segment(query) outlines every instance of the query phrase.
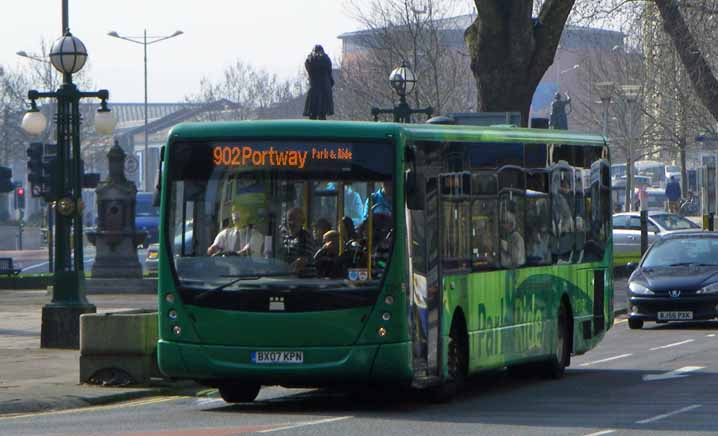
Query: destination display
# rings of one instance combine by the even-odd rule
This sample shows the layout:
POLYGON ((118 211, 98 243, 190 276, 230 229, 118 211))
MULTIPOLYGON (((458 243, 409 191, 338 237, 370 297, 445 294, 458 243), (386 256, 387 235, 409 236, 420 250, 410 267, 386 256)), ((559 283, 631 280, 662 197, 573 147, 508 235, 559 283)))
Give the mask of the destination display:
POLYGON ((254 144, 252 145, 216 145, 211 148, 212 160, 214 166, 260 168, 282 168, 301 169, 317 167, 317 163, 325 164, 334 161, 338 163, 351 163, 353 159, 352 145, 329 144, 319 145, 270 145, 254 144))

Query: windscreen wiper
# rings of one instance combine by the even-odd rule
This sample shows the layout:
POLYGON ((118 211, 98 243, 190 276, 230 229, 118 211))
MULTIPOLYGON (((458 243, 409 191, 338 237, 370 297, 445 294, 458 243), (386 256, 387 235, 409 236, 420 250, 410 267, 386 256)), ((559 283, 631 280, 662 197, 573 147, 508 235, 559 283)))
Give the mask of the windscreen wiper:
POLYGON ((269 273, 267 274, 250 274, 228 275, 221 275, 220 277, 231 278, 235 279, 214 288, 208 292, 213 292, 220 291, 237 283, 244 280, 256 280, 261 278, 272 277, 284 277, 296 275, 293 273, 269 273))

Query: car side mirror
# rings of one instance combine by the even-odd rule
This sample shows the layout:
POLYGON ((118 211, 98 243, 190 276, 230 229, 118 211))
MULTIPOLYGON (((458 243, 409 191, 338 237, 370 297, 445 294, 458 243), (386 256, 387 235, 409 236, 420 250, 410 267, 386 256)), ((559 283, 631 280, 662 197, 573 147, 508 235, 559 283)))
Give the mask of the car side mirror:
POLYGON ((630 271, 634 271, 637 268, 638 264, 634 262, 630 262, 626 264, 626 269, 630 271))

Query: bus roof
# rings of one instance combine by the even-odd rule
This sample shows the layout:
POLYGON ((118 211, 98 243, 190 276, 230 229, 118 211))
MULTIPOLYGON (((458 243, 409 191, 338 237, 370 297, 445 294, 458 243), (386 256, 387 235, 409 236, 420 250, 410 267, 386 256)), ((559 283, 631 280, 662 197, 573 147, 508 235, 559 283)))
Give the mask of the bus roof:
POLYGON ((602 136, 561 130, 461 125, 410 124, 352 121, 318 121, 317 120, 271 120, 183 123, 177 125, 169 132, 169 140, 213 137, 219 139, 234 137, 240 129, 243 136, 252 137, 316 137, 336 138, 347 137, 363 139, 381 139, 401 133, 415 140, 469 141, 504 142, 576 144, 602 146, 606 144, 602 136))

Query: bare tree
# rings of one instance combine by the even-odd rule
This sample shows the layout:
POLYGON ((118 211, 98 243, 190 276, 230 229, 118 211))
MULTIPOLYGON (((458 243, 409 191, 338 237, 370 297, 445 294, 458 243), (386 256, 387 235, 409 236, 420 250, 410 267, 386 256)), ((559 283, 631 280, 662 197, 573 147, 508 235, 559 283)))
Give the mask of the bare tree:
POLYGON ((203 119, 211 121, 222 120, 242 120, 258 118, 260 113, 265 118, 275 109, 287 104, 298 97, 304 89, 299 79, 282 80, 276 75, 255 67, 238 59, 235 63, 226 68, 220 81, 214 82, 207 78, 201 79, 199 92, 186 98, 189 102, 206 104, 223 100, 227 100, 231 104, 225 105, 225 110, 207 112, 202 115, 203 119))
POLYGON ((478 15, 473 24, 466 30, 465 37, 471 59, 471 69, 475 78, 478 92, 477 103, 477 111, 499 111, 503 112, 520 110, 524 125, 528 122, 529 110, 534 92, 545 72, 553 62, 562 32, 574 4, 575 0, 546 0, 542 2, 527 0, 474 0, 478 15), (539 15, 534 19, 532 15, 535 9, 539 15))
POLYGON ((460 12, 459 3, 453 0, 377 0, 365 1, 351 0, 346 3, 350 13, 365 29, 345 38, 345 45, 336 94, 336 111, 340 117, 350 119, 367 119, 372 106, 386 105, 397 98, 388 83, 389 73, 403 62, 410 66, 419 79, 411 99, 414 107, 432 106, 434 113, 465 111, 473 107, 473 86, 468 79, 468 57, 461 39, 455 41, 463 16, 454 16, 460 12))

